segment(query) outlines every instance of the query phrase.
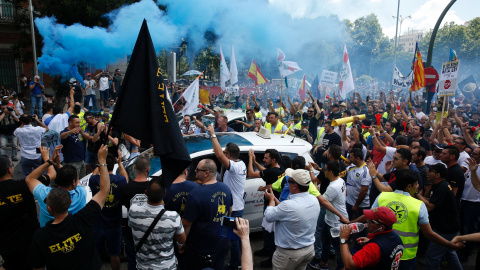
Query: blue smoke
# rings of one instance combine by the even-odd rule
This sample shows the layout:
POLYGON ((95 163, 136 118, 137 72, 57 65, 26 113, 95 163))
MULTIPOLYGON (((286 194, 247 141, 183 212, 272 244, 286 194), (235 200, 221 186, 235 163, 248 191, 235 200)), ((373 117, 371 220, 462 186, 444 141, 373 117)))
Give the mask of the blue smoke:
MULTIPOLYGON (((143 18, 147 21, 156 50, 179 45, 183 37, 188 41, 188 51, 194 54, 207 45, 204 37, 205 31, 213 31, 217 37, 217 45, 222 44, 225 57, 230 58, 231 44, 235 45, 237 64, 242 61, 249 66, 251 59, 255 58, 257 63, 263 63, 267 70, 261 70, 264 74, 272 73, 271 77, 279 77, 276 67, 276 47, 281 48, 286 54, 289 61, 297 61, 304 71, 310 69, 318 72, 340 62, 345 37, 343 29, 336 18, 321 17, 313 19, 295 19, 264 0, 227 1, 207 0, 199 2, 188 0, 159 0, 157 4, 151 0, 144 0, 124 7, 104 15, 110 20, 110 28, 88 27, 78 24, 67 26, 57 23, 55 17, 36 18, 35 23, 44 40, 42 51, 43 55, 39 59, 39 70, 52 75, 65 75, 73 65, 80 63, 92 64, 97 68, 105 68, 108 63, 114 63, 132 52, 143 18), (323 45, 332 43, 337 44, 335 51, 323 51, 323 45), (166 13, 160 10, 156 4, 167 6, 166 13)), ((303 76, 303 72, 298 72, 298 77, 303 76)))

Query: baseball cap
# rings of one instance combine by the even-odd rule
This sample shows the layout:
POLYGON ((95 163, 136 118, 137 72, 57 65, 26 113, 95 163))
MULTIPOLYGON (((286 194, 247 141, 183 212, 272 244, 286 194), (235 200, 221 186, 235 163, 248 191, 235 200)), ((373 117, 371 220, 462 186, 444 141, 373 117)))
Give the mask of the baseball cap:
POLYGON ((108 118, 111 116, 107 113, 103 113, 102 116, 108 118))
POLYGON ((345 102, 343 102, 339 105, 345 107, 347 106, 345 102))
POLYGON ((338 104, 334 104, 333 103, 332 108, 335 107, 337 107, 338 109, 339 105, 338 104))
POLYGON ((301 124, 301 126, 309 126, 309 122, 307 121, 302 121, 301 124))
POLYGON ((397 217, 395 213, 389 208, 384 206, 380 206, 382 207, 378 207, 371 210, 365 209, 363 212, 365 217, 370 220, 374 220, 379 222, 386 226, 387 226, 391 227, 393 224, 397 222, 397 217))
POLYGON ((297 111, 294 115, 294 117, 301 117, 301 114, 298 112, 297 111))
POLYGON ((86 73, 86 76, 91 76, 91 74, 90 73, 86 73))
POLYGON ((302 186, 309 186, 309 185, 311 181, 310 173, 306 170, 304 169, 300 169, 294 170, 290 168, 287 168, 285 172, 286 175, 290 177, 298 184, 302 186))

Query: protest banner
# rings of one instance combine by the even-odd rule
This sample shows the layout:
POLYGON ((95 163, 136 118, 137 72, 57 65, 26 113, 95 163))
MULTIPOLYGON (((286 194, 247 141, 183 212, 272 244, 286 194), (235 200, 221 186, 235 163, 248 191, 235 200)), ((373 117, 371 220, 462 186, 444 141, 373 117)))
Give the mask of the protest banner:
POLYGON ((335 85, 338 72, 327 71, 329 70, 323 70, 320 80, 320 83, 326 85, 332 86, 335 85))
POLYGON ((444 96, 454 96, 456 91, 458 78, 459 60, 448 62, 442 64, 441 74, 440 75, 438 95, 439 97, 444 96))

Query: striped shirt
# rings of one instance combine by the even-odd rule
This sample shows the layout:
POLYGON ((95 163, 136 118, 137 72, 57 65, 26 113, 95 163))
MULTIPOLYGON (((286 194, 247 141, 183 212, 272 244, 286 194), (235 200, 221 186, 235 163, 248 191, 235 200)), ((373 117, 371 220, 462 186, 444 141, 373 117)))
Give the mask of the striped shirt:
MULTIPOLYGON (((175 211, 166 211, 156 225, 141 248, 136 255, 137 269, 176 269, 177 260, 174 254, 173 241, 173 236, 184 232, 180 216, 175 211)), ((164 207, 163 205, 155 206, 146 203, 142 205, 138 204, 132 204, 129 211, 129 219, 128 224, 132 231, 134 241, 136 246, 137 245, 157 215, 164 207)))

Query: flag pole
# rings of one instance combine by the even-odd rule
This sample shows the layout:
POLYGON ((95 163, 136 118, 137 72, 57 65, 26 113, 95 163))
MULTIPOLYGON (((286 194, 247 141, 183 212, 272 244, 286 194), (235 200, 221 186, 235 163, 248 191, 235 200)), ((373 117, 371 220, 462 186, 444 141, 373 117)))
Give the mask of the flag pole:
POLYGON ((283 75, 281 75, 281 98, 283 95, 283 75))

